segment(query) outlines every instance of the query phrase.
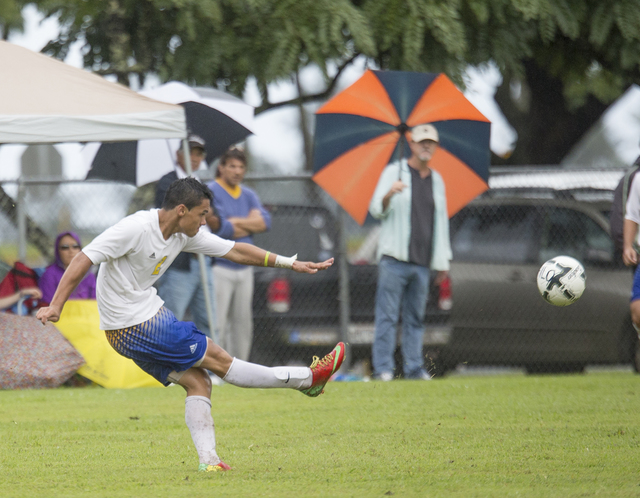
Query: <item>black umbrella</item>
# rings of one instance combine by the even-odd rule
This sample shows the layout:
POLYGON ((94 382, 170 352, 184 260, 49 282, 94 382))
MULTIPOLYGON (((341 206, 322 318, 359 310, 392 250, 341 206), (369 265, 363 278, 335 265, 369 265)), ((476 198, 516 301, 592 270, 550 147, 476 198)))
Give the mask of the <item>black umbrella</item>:
MULTIPOLYGON (((181 104, 185 109, 188 132, 201 136, 205 140, 206 160, 209 164, 221 155, 232 145, 244 140, 252 131, 254 108, 238 98, 225 92, 211 88, 191 87, 179 82, 170 82, 141 94, 159 101, 181 104)), ((157 180, 174 168, 176 151, 180 145, 179 140, 146 140, 127 142, 92 144, 88 146, 88 154, 91 158, 91 169, 86 177, 120 181, 140 186, 157 180)))

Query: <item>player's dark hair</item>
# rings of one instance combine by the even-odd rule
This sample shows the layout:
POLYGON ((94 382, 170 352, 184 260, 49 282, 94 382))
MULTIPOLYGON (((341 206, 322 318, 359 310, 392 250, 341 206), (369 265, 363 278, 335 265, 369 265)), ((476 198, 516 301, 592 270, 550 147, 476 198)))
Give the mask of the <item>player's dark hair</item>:
MULTIPOLYGON (((225 165, 228 160, 232 159, 236 159, 242 162, 246 167, 247 161, 245 152, 241 149, 237 147, 232 147, 225 152, 219 159, 219 165, 225 165)), ((216 169, 216 177, 220 177, 220 173, 218 169, 216 169)))
POLYGON ((198 180, 192 177, 189 177, 181 179, 175 180, 168 188, 161 207, 166 210, 170 210, 183 203, 189 210, 201 204, 205 198, 211 202, 213 197, 209 188, 198 180))

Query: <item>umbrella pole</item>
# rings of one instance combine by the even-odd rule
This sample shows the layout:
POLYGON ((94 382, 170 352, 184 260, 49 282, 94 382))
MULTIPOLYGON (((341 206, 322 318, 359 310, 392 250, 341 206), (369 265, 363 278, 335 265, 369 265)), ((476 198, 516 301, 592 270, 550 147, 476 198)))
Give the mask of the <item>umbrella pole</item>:
MULTIPOLYGON (((205 259, 203 254, 199 253, 197 256, 200 268, 201 280, 204 297, 207 316, 209 325, 209 329, 211 336, 215 343, 218 343, 217 331, 214 319, 212 305, 212 297, 209 292, 209 288, 208 284, 209 280, 205 259)), ((184 138, 182 141, 183 155, 185 164, 186 172, 189 176, 192 176, 192 168, 189 149, 188 138, 184 138)))
POLYGON ((404 157, 404 135, 401 131, 400 137, 399 150, 399 161, 398 176, 398 180, 401 180, 402 176, 401 174, 402 166, 402 161, 404 157))

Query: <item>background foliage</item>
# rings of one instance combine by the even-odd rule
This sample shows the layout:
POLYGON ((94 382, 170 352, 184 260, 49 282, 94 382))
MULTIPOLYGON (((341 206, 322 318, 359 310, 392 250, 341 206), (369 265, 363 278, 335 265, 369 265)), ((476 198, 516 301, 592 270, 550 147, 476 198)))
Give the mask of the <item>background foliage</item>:
MULTIPOLYGON (((142 84, 149 73, 157 74, 163 80, 175 79, 194 84, 216 86, 241 95, 249 78, 255 78, 263 98, 258 113, 279 106, 327 99, 340 73, 359 56, 366 57, 372 65, 384 69, 444 72, 462 86, 466 68, 494 63, 504 76, 495 98, 507 118, 518 133, 517 148, 507 162, 513 164, 551 164, 559 162, 571 147, 598 118, 609 103, 640 78, 640 0, 384 0, 91 0, 38 0, 34 2, 45 15, 57 17, 63 28, 58 38, 46 46, 44 52, 63 58, 72 43, 82 40, 85 66, 102 74, 112 74, 127 85, 135 76, 142 84), (325 89, 309 95, 301 89, 299 97, 287 102, 273 102, 268 93, 268 83, 296 79, 300 70, 312 64, 324 73, 325 89)), ((20 8, 28 2, 0 0, 0 29, 5 39, 10 31, 21 28, 20 8)))

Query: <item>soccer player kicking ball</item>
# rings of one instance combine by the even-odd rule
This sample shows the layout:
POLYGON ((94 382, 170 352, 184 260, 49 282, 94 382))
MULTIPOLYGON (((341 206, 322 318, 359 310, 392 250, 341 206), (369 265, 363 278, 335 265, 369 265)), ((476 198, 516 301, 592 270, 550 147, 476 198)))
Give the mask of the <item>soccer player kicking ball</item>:
POLYGON ((75 256, 62 277, 50 305, 39 310, 36 317, 43 323, 58 321, 64 305, 72 292, 93 264, 100 264, 97 281, 97 299, 101 325, 111 346, 120 354, 133 360, 141 368, 166 386, 176 382, 186 390, 185 419, 200 459, 199 471, 222 471, 231 469, 216 454, 214 424, 211 412, 211 380, 206 370, 212 371, 229 384, 248 388, 294 388, 311 397, 318 396, 333 373, 338 370, 344 358, 345 346, 341 342, 321 360, 315 357, 311 367, 267 367, 232 358, 229 354, 196 328, 193 323, 178 321, 157 295, 153 284, 165 271, 181 251, 204 254, 247 265, 289 268, 301 273, 315 273, 331 266, 333 258, 320 263, 304 262, 272 254, 252 245, 225 240, 200 229, 210 208, 212 194, 207 187, 194 178, 185 178, 174 181, 167 191, 162 208, 138 212, 125 218, 98 236, 75 256))

